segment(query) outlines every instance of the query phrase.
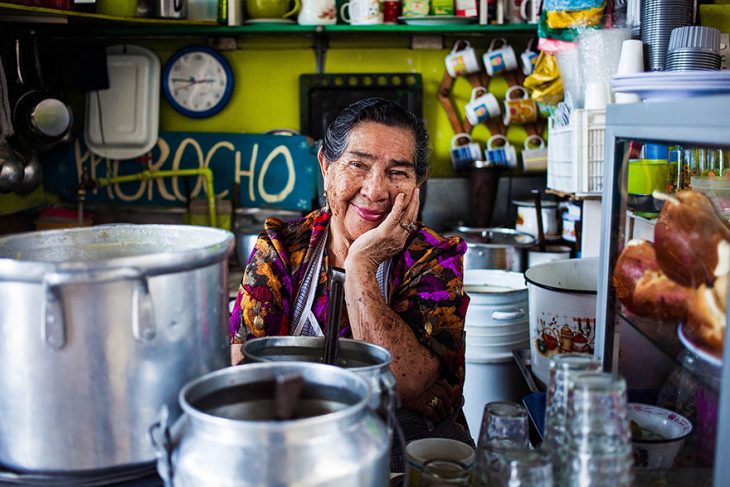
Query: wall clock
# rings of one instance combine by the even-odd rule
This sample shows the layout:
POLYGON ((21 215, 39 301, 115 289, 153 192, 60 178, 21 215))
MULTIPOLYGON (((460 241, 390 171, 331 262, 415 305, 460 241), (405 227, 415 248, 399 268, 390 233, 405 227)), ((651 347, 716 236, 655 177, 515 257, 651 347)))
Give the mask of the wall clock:
POLYGON ((214 50, 203 46, 192 46, 181 49, 174 53, 165 66, 162 74, 163 91, 166 98, 173 108, 184 115, 195 118, 202 118, 209 117, 221 111, 230 100, 233 90, 234 81, 233 72, 227 60, 221 54, 214 50))

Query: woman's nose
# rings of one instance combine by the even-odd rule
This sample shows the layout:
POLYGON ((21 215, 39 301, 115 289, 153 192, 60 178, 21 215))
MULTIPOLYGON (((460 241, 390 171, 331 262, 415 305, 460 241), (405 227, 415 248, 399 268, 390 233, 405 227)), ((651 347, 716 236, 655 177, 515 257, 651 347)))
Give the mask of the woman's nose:
POLYGON ((372 201, 380 201, 388 198, 388 190, 385 177, 377 171, 371 171, 363 181, 361 188, 361 193, 372 201))

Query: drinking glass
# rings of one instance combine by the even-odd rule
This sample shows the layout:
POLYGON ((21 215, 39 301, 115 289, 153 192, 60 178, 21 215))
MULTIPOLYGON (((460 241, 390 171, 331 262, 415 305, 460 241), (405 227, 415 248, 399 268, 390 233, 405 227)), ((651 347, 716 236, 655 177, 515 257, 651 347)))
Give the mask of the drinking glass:
POLYGON ((480 455, 477 466, 477 485, 487 485, 495 487, 520 487, 524 486, 535 487, 553 487, 552 466, 549 457, 543 452, 522 448, 513 441, 505 439, 493 439, 487 441, 480 450, 480 455))
POLYGON ((519 404, 506 401, 494 401, 485 404, 482 421, 477 444, 480 446, 492 439, 508 439, 513 441, 521 447, 530 449, 528 416, 526 408, 519 404))
POLYGON ((612 374, 601 372, 579 374, 569 385, 567 420, 568 427, 567 446, 562 452, 564 465, 568 465, 567 472, 568 485, 579 487, 609 486, 618 487, 630 486, 632 481, 632 469, 631 439, 627 409, 626 383, 624 379, 612 374))

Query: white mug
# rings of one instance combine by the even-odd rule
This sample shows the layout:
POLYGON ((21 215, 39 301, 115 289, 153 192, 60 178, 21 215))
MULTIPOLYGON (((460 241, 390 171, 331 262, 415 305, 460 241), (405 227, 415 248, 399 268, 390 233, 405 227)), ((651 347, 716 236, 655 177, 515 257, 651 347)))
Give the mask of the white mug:
POLYGON ((457 133, 452 137, 451 142, 450 153, 453 167, 455 171, 459 171, 469 169, 471 166, 473 161, 481 159, 482 153, 480 145, 476 142, 473 142, 470 135, 466 133, 457 133), (467 143, 459 143, 465 141, 467 143))
POLYGON ((493 94, 489 93, 487 89, 483 87, 474 87, 472 90, 471 100, 465 105, 465 113, 468 120, 472 125, 476 125, 481 122, 485 121, 490 118, 498 117, 501 112, 499 101, 493 94))
POLYGON ((483 56, 483 60, 485 69, 490 76, 494 76, 516 69, 518 66, 517 58, 513 48, 502 38, 494 38, 491 42, 487 51, 483 56))
POLYGON ((330 25, 337 23, 337 10, 335 0, 302 0, 300 9, 297 20, 300 25, 330 25))
POLYGON ((539 135, 533 134, 526 138, 522 152, 523 166, 524 172, 543 171, 547 170, 547 149, 544 140, 539 135), (531 143, 537 144, 537 147, 531 147, 531 143))
POLYGON ((354 25, 367 25, 382 24, 384 21, 384 17, 381 0, 351 0, 340 7, 340 14, 344 22, 354 25), (345 13, 347 10, 347 16, 345 13))
POLYGON ((530 75, 534 69, 539 53, 533 50, 534 36, 529 41, 527 46, 520 56, 520 63, 522 72, 526 76, 530 75))
POLYGON ((534 24, 538 23, 540 15, 542 0, 523 0, 520 6, 520 14, 522 18, 528 23, 534 24))
POLYGON ((476 53, 468 41, 462 40, 457 40, 454 45, 451 52, 445 58, 445 66, 450 76, 455 77, 466 74, 475 73, 479 71, 480 67, 476 53))
POLYGON ((485 156, 486 160, 498 166, 513 168, 517 168, 517 157, 515 149, 503 135, 495 134, 489 138, 486 145, 485 156), (504 146, 496 147, 492 146, 496 140, 501 140, 504 146))

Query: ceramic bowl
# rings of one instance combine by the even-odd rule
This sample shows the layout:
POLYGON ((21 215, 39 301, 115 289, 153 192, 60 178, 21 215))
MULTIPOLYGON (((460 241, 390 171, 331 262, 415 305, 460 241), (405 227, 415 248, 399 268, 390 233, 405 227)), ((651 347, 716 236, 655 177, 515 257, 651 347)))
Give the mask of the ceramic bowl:
POLYGON ((670 410, 650 405, 639 403, 628 403, 628 418, 641 428, 641 438, 637 438, 635 426, 632 430, 632 448, 634 457, 635 467, 651 469, 668 469, 672 467, 675 458, 683 446, 685 438, 690 434, 693 428, 691 422, 684 417, 670 410))

